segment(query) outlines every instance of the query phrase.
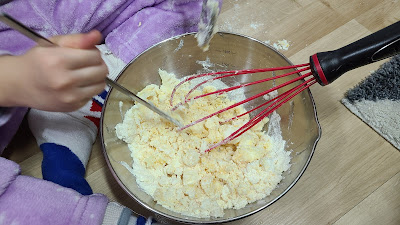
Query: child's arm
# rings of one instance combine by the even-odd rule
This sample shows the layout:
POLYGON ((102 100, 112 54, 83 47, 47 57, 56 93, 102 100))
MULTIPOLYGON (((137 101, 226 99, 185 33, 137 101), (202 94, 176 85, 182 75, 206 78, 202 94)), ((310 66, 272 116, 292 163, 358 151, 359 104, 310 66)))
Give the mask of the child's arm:
POLYGON ((103 225, 118 224, 124 225, 133 224, 152 224, 143 217, 138 218, 132 214, 132 211, 125 207, 114 202, 109 202, 108 198, 102 194, 82 195, 72 189, 63 187, 54 183, 28 176, 20 175, 20 167, 16 163, 1 157, 0 158, 0 214, 2 218, 2 224, 50 224, 54 225, 63 224, 84 224, 103 225))
POLYGON ((20 175, 20 167, 15 163, 9 160, 0 157, 0 200, 3 204, 0 204, 0 212, 2 212, 4 224, 86 224, 101 224, 103 219, 108 202, 107 197, 99 194, 88 196, 83 196, 71 189, 62 187, 54 183, 31 177, 20 175))
POLYGON ((97 31, 93 31, 86 34, 78 34, 61 36, 51 39, 62 47, 36 47, 32 49, 25 54, 20 56, 4 56, 0 57, 0 106, 10 107, 13 106, 24 106, 49 111, 73 111, 83 106, 90 99, 95 95, 100 93, 105 88, 105 82, 104 80, 108 73, 107 67, 102 59, 99 51, 95 48, 95 44, 99 43, 102 39, 101 34, 97 31))

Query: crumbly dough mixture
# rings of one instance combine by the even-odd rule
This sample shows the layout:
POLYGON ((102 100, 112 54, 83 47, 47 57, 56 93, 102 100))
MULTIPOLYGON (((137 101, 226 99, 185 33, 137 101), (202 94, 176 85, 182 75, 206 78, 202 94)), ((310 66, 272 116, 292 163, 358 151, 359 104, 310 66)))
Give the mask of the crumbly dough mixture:
MULTIPOLYGON (((186 215, 200 218, 217 217, 222 217, 226 208, 240 209, 250 203, 268 196, 283 178, 282 173, 290 168, 290 152, 284 150, 285 143, 282 139, 269 137, 265 132, 261 131, 264 124, 260 123, 256 126, 231 142, 205 153, 209 145, 220 141, 233 132, 246 122, 248 118, 241 118, 225 124, 219 123, 244 111, 244 108, 237 107, 179 132, 175 126, 170 123, 140 104, 136 104, 126 112, 123 122, 116 126, 117 136, 128 144, 133 159, 132 172, 139 186, 159 204, 168 209, 186 215)), ((193 101, 177 109, 173 116, 177 117, 186 124, 234 103, 224 94, 217 96, 213 95, 193 101)), ((152 84, 144 88, 138 95, 166 111, 170 111, 169 101, 172 90, 179 82, 174 75, 160 70, 159 74, 163 84, 159 86, 152 84)), ((191 87, 183 85, 176 94, 174 100, 176 104, 181 101, 191 87)), ((215 86, 208 86, 192 94, 206 93, 216 90, 215 86)))

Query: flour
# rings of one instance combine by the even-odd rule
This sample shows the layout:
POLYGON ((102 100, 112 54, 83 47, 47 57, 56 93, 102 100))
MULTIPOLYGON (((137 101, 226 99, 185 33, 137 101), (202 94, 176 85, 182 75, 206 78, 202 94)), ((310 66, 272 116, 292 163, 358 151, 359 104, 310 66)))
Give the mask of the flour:
MULTIPOLYGON (((137 184, 159 204, 168 209, 183 215, 201 218, 220 217, 224 216, 224 209, 240 209, 252 202, 259 201, 271 193, 283 178, 282 173, 290 168, 290 152, 284 150, 285 142, 282 138, 279 125, 281 119, 277 113, 273 114, 268 132, 273 136, 269 136, 262 129, 267 119, 230 142, 208 152, 204 151, 212 144, 220 141, 229 135, 248 121, 249 117, 244 116, 224 124, 220 123, 234 116, 245 112, 244 107, 238 107, 213 117, 182 131, 176 131, 176 127, 138 103, 126 112, 123 122, 116 126, 116 133, 118 138, 126 142, 132 153, 133 162, 132 167, 123 164, 136 178, 137 184)), ((210 114, 218 108, 222 108, 235 103, 225 95, 211 96, 191 101, 189 107, 179 108, 177 113, 186 125, 195 118, 210 114)), ((173 89, 179 82, 173 74, 169 74, 164 71, 160 71, 162 86, 151 84, 137 94, 142 98, 148 100, 161 109, 167 111, 171 109, 170 104, 165 104, 173 89)), ((188 91, 190 85, 182 85, 182 90, 176 92, 175 105, 188 91)), ((195 95, 209 93, 216 90, 215 86, 209 84, 200 90, 195 91, 195 95)), ((216 85, 224 85, 219 81, 216 85)))
POLYGON ((179 51, 184 45, 184 40, 182 39, 181 38, 178 46, 174 51, 175 52, 179 51))

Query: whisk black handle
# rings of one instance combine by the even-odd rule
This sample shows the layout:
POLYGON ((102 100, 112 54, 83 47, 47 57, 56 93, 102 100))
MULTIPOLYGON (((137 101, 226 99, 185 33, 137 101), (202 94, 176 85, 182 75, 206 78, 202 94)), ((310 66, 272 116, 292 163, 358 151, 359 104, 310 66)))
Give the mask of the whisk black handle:
POLYGON ((322 86, 329 84, 345 73, 356 68, 387 58, 400 53, 400 21, 348 45, 336 50, 316 53, 310 57, 311 70, 314 76, 322 86))

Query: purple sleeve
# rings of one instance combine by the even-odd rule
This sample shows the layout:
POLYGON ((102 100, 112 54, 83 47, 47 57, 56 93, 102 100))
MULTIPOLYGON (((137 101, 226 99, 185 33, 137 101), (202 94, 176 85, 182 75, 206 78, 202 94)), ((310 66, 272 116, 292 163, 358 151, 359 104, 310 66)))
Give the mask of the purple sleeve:
MULTIPOLYGON (((105 38, 105 43, 113 53, 127 63, 144 50, 156 43, 172 36, 184 33, 197 31, 197 26, 200 16, 202 0, 83 0, 79 1, 73 0, 65 0, 63 1, 51 0, 44 1, 40 0, 31 0, 29 3, 24 0, 15 0, 1 7, 0 11, 4 11, 38 32, 47 37, 56 35, 85 32, 95 29, 99 30, 105 38)), ((32 41, 10 29, 3 24, 0 24, 0 39, 5 41, 0 42, 0 51, 7 51, 16 55, 23 54, 26 50, 35 45, 32 41)))
POLYGON ((82 195, 72 189, 66 188, 51 182, 31 177, 20 175, 20 169, 18 164, 4 158, 0 158, 0 217, 3 224, 51 224, 55 225, 70 224, 102 224, 108 200, 104 195, 98 194, 87 196, 82 195))

